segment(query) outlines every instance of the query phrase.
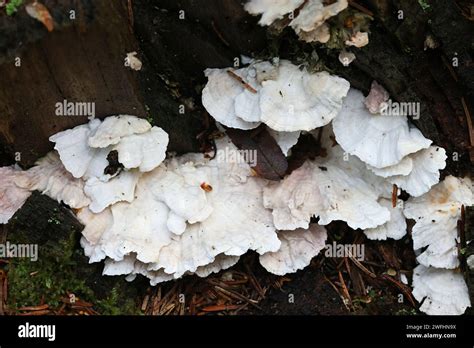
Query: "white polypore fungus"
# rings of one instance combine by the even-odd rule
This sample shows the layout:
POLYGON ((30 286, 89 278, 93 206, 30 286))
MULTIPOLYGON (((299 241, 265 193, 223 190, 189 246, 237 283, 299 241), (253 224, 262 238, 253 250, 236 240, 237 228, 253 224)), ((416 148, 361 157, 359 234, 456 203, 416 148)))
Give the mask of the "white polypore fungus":
MULTIPOLYGON (((178 278, 189 273, 197 273, 203 275, 228 267, 237 262, 239 256, 251 249, 261 253, 278 250, 280 244, 272 222, 271 213, 263 207, 262 196, 262 188, 264 180, 251 176, 250 167, 244 162, 232 163, 216 159, 210 160, 201 154, 190 154, 166 160, 160 167, 142 175, 138 182, 133 202, 119 202, 104 210, 96 217, 88 211, 80 211, 80 219, 86 226, 82 243, 88 256, 97 261, 103 258, 110 258, 105 274, 115 274, 119 272, 130 272, 130 279, 135 274, 142 274, 150 278, 152 283, 178 278), (136 261, 133 265, 129 257, 132 253, 136 261)), ((237 151, 228 139, 216 140, 217 148, 221 150, 237 151)))
POLYGON ((308 0, 304 6, 301 9, 298 15, 290 22, 290 26, 293 28, 300 38, 307 42, 311 42, 318 41, 323 43, 328 41, 330 37, 329 32, 329 28, 325 25, 325 21, 331 17, 336 15, 348 6, 347 0, 337 0, 328 5, 325 5, 323 0, 308 0), (326 32, 328 34, 322 34, 322 31, 326 32), (321 27, 325 27, 328 29, 321 29, 321 27))
POLYGON ((141 134, 149 131, 152 127, 148 121, 135 116, 125 115, 120 115, 118 116, 110 116, 104 119, 90 134, 88 140, 88 145, 93 148, 104 148, 110 145, 114 145, 119 143, 122 137, 134 134, 141 134))
POLYGON ((386 178, 397 176, 407 176, 412 172, 413 168, 413 160, 410 154, 402 159, 399 163, 390 166, 379 168, 374 167, 367 164, 367 168, 371 170, 374 174, 381 177, 386 178))
MULTIPOLYGON (((203 105, 212 117, 222 124, 228 127, 242 129, 252 129, 258 126, 260 122, 248 122, 236 115, 235 105, 235 101, 238 96, 243 93, 245 89, 226 69, 206 69, 204 74, 208 77, 208 82, 202 92, 202 101, 203 105)), ((242 112, 247 113, 247 109, 254 110, 254 101, 250 95, 248 98, 243 98, 242 112)), ((232 73, 243 79, 247 77, 247 68, 237 70, 232 73)))
POLYGON ((440 269, 418 265, 413 272, 413 295, 419 302, 423 301, 420 310, 430 315, 460 315, 464 313, 467 308, 471 306, 468 289, 462 274, 452 270, 440 269))
POLYGON ((365 235, 372 240, 386 240, 387 238, 391 238, 397 240, 401 239, 406 234, 407 230, 407 226, 405 218, 403 214, 403 201, 398 200, 396 206, 393 208, 391 199, 381 198, 379 200, 379 204, 387 208, 390 212, 390 220, 384 224, 377 227, 364 230, 365 235))
POLYGON ((283 180, 277 183, 269 183, 268 187, 264 188, 263 197, 265 207, 272 210, 273 222, 276 228, 280 230, 294 230, 298 228, 308 229, 311 217, 317 214, 321 210, 322 202, 321 194, 313 176, 312 165, 308 162, 301 167, 295 170, 283 180))
POLYGON ((91 204, 89 206, 90 210, 95 213, 99 213, 107 207, 115 203, 122 201, 131 202, 134 198, 135 188, 140 177, 140 173, 136 171, 124 171, 117 176, 106 182, 104 182, 94 177, 90 178, 85 184, 84 191, 91 200, 91 204))
POLYGON ((418 262, 427 267, 431 266, 439 268, 453 269, 459 266, 457 243, 458 239, 457 222, 460 218, 462 205, 469 206, 474 204, 474 200, 471 180, 467 178, 462 179, 451 176, 447 176, 443 181, 433 187, 430 191, 419 197, 411 198, 406 202, 404 209, 404 214, 407 218, 415 220, 415 224, 412 230, 413 247, 416 250, 427 247, 417 258, 418 262))
POLYGON ((231 128, 250 129, 257 127, 260 122, 264 122, 271 128, 277 131, 292 132, 303 130, 309 130, 326 125, 336 116, 342 105, 342 100, 346 95, 349 88, 349 82, 339 77, 330 75, 326 72, 310 73, 305 69, 301 69, 288 61, 281 60, 278 66, 268 62, 255 62, 248 67, 236 70, 230 73, 225 69, 207 69, 205 73, 209 80, 202 93, 202 102, 207 111, 219 122, 231 128))
POLYGON ((169 139, 168 134, 162 129, 158 127, 152 127, 148 132, 141 134, 135 134, 123 137, 117 145, 113 149, 117 151, 119 163, 123 165, 126 169, 138 168, 140 172, 147 172, 152 170, 158 166, 165 159, 167 146, 169 139))
POLYGON ((37 161, 35 166, 26 171, 22 171, 17 173, 14 181, 17 186, 30 191, 36 190, 59 202, 63 202, 72 208, 78 209, 89 205, 91 201, 85 194, 84 189, 84 184, 83 180, 74 178, 64 167, 61 162, 58 155, 54 152, 50 152, 43 158, 37 161))
POLYGON ((230 256, 223 254, 219 254, 221 255, 216 256, 215 260, 211 263, 207 265, 199 266, 194 273, 200 277, 206 277, 211 274, 219 272, 219 271, 227 269, 235 265, 239 261, 240 257, 238 256, 230 256))
POLYGON ((293 273, 304 268, 309 265, 312 259, 324 248, 327 237, 326 229, 322 226, 315 224, 311 224, 308 230, 303 229, 299 229, 292 231, 279 231, 278 236, 281 242, 281 246, 278 251, 265 253, 259 257, 260 262, 265 269, 273 274, 282 275, 289 273, 293 273))
POLYGON ((349 83, 344 79, 331 75, 324 71, 312 74, 286 61, 281 61, 278 79, 264 81, 260 93, 260 99, 261 121, 276 131, 292 132, 302 130, 308 131, 328 124, 338 113, 342 105, 342 101, 349 89, 349 83))
POLYGON ((333 122, 333 128, 337 141, 345 151, 360 158, 364 162, 374 167, 379 168, 387 167, 397 164, 407 155, 429 147, 431 141, 425 138, 418 129, 410 127, 406 116, 386 115, 372 115, 365 107, 363 94, 357 90, 351 89, 344 101, 342 109, 333 122))
POLYGON ((93 212, 98 213, 108 206, 120 201, 126 201, 130 202, 133 198, 135 187, 141 172, 146 172, 154 169, 164 160, 168 143, 168 134, 160 128, 151 126, 148 121, 127 115, 107 117, 103 122, 95 118, 86 124, 53 135, 50 140, 55 143, 55 148, 58 152, 65 167, 74 177, 86 179, 85 192, 92 200, 90 208, 93 212), (115 159, 116 163, 110 162, 108 157, 116 151, 115 159), (109 166, 115 167, 112 172, 108 171, 109 166))
POLYGON ((355 229, 360 228, 364 229, 376 227, 388 221, 390 217, 389 210, 380 205, 377 201, 381 194, 376 188, 366 181, 359 173, 359 169, 348 162, 344 166, 339 163, 337 159, 319 159, 315 161, 308 161, 289 175, 279 183, 271 184, 264 189, 264 206, 272 210, 275 227, 281 230, 292 230, 298 228, 308 228, 310 217, 319 216, 319 224, 326 225, 333 221, 338 220, 346 221, 349 226, 355 229))
POLYGON ((16 211, 20 209, 31 194, 29 190, 18 187, 14 181, 21 169, 10 166, 8 167, 0 167, 0 224, 6 224, 16 212, 16 211))
MULTIPOLYGON (((88 146, 88 139, 91 133, 95 132, 101 123, 100 119, 92 119, 89 123, 57 133, 49 138, 50 141, 55 143, 54 149, 58 151, 61 161, 66 169, 76 178, 80 178, 85 176, 94 157, 95 157, 97 150, 88 146)), ((104 156, 102 156, 104 169, 107 164, 106 155, 104 152, 104 156)))
POLYGON ((326 5, 323 0, 284 0, 280 1, 268 0, 251 0, 244 5, 246 11, 253 15, 263 15, 258 23, 262 26, 269 26, 278 19, 282 19, 285 15, 290 14, 291 21, 289 24, 294 30, 301 40, 308 42, 319 42, 324 43, 328 41, 330 37, 330 33, 329 26, 324 22, 329 18, 336 15, 348 6, 347 0, 338 0, 326 5))
POLYGON ((285 156, 288 156, 291 148, 298 142, 299 137, 301 133, 300 131, 290 132, 279 132, 275 131, 270 128, 267 129, 267 130, 277 143, 285 156))
MULTIPOLYGON (((159 260, 151 269, 156 270, 163 268, 166 273, 173 273, 176 278, 187 272, 195 272, 198 267, 211 263, 217 255, 222 254, 233 256, 240 256, 250 249, 261 253, 278 250, 280 244, 273 226, 270 212, 264 209, 262 201, 262 191, 263 181, 257 178, 249 177, 243 182, 237 181, 226 171, 227 163, 221 163, 215 160, 211 161, 204 160, 202 155, 195 155, 193 165, 207 175, 206 183, 213 189, 205 193, 213 212, 202 221, 187 225, 185 232, 178 236, 160 252, 159 260)), ((183 160, 187 161, 191 158, 187 156, 183 160)), ((248 176, 250 172, 248 167, 248 176)))
POLYGON ((429 148, 421 150, 408 156, 412 159, 413 167, 408 175, 396 175, 388 178, 387 180, 408 192, 412 196, 416 197, 428 192, 431 187, 439 182, 440 175, 439 171, 445 168, 446 164, 446 151, 442 148, 435 146, 430 146, 429 148))
POLYGON ((304 0, 277 0, 279 1, 271 0, 251 0, 244 5, 244 9, 249 13, 253 15, 262 15, 258 23, 262 26, 268 26, 272 24, 275 20, 284 18, 283 16, 295 10, 304 3, 304 0))

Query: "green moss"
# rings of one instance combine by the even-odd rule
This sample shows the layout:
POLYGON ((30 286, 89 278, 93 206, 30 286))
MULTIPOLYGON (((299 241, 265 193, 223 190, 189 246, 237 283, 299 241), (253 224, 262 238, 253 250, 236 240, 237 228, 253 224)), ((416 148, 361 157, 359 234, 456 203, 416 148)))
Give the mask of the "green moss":
POLYGON ((124 298, 124 294, 121 294, 121 286, 116 284, 110 291, 109 295, 105 299, 96 301, 96 306, 100 313, 106 315, 137 315, 142 314, 139 307, 133 299, 128 298, 124 298))
POLYGON ((6 13, 9 17, 10 16, 17 12, 19 7, 22 5, 23 1, 24 0, 11 0, 6 6, 6 13))
POLYGON ((71 293, 90 302, 93 298, 93 292, 85 285, 84 281, 75 277, 75 270, 76 265, 67 260, 59 260, 56 262, 50 259, 45 259, 40 256, 38 262, 33 262, 28 259, 16 259, 11 262, 8 273, 9 285, 9 309, 15 309, 24 306, 29 306, 38 305, 42 300, 52 308, 60 307, 62 298, 66 298, 71 293))
POLYGON ((430 10, 430 4, 426 1, 428 0, 418 0, 418 2, 421 7, 425 13, 429 8, 430 10))

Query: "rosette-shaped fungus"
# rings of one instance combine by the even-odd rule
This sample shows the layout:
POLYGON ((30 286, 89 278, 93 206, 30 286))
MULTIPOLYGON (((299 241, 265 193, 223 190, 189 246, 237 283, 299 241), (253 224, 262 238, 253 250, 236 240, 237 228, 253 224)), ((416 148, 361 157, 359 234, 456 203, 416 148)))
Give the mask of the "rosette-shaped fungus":
MULTIPOLYGON (((132 255, 140 264, 140 273, 152 277, 152 283, 167 278, 178 278, 188 273, 207 274, 221 267, 228 267, 237 261, 238 257, 251 249, 261 254, 278 250, 280 244, 272 222, 271 213, 263 207, 262 196, 263 180, 251 176, 251 169, 243 160, 233 163, 207 159, 201 154, 189 154, 167 160, 162 165, 151 172, 143 174, 139 180, 133 202, 117 202, 98 215, 103 215, 100 219, 88 213, 80 214, 80 219, 86 226, 82 243, 91 261, 97 261, 101 258, 107 257, 116 262, 120 262, 132 255)), ((229 151, 238 151, 226 138, 216 142, 219 149, 227 147, 229 151)), ((122 266, 132 270, 131 261, 122 266)))
POLYGON ((303 130, 308 131, 328 124, 338 113, 342 105, 342 101, 349 89, 349 82, 339 77, 330 75, 326 72, 310 73, 305 69, 297 66, 288 61, 282 60, 277 65, 266 62, 256 62, 247 67, 233 71, 226 69, 207 69, 205 73, 209 80, 202 93, 202 102, 207 111, 220 123, 230 128, 251 129, 257 127, 261 121, 274 130, 281 132, 295 132, 303 130))
POLYGON ((120 201, 132 201, 138 179, 142 172, 147 172, 157 167, 165 158, 168 141, 168 134, 158 127, 152 127, 146 120, 127 115, 107 117, 103 122, 95 118, 86 124, 53 135, 49 140, 55 143, 55 147, 65 168, 76 178, 82 178, 85 182, 85 191, 92 201, 90 207, 93 212, 98 213, 110 205, 120 201))

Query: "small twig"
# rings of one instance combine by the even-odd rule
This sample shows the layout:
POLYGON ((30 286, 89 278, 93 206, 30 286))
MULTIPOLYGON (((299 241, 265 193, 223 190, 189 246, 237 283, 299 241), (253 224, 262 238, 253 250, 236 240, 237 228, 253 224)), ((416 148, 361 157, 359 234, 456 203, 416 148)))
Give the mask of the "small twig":
POLYGON ((262 300, 263 299, 265 298, 265 293, 262 288, 260 284, 256 278, 247 263, 245 266, 248 274, 249 276, 250 281, 255 288, 256 290, 259 294, 262 300))
POLYGON ((213 30, 221 41, 228 47, 230 47, 230 46, 229 42, 225 39, 221 32, 218 28, 214 20, 211 20, 211 25, 213 30))
POLYGON ((466 118, 467 125, 468 127, 470 142, 471 147, 474 147, 474 130, 472 125, 472 121, 470 113, 466 103, 464 97, 462 97, 461 100, 466 118))
POLYGON ((49 308, 49 305, 47 304, 43 304, 45 305, 33 306, 26 306, 19 308, 19 310, 26 311, 37 311, 44 310, 49 308))
POLYGON ((343 292, 345 296, 344 296, 351 305, 352 305, 352 301, 347 287, 345 283, 344 279, 341 272, 339 270, 338 272, 339 280, 341 284, 343 292))
POLYGON ((25 313, 19 313, 16 315, 23 316, 38 316, 43 315, 50 314, 50 310, 40 310, 36 311, 33 311, 25 313))
POLYGON ((349 5, 366 14, 372 17, 374 16, 373 12, 372 12, 363 6, 359 4, 352 0, 349 0, 349 5))
POLYGON ((376 275, 365 267, 364 265, 355 258, 351 256, 350 259, 359 269, 372 278, 376 279, 376 275))
POLYGON ((256 94, 257 92, 257 90, 253 88, 253 87, 243 80, 243 78, 238 75, 233 71, 231 70, 227 70, 227 73, 232 77, 242 84, 242 86, 248 90, 252 93, 256 94))
POLYGON ((413 307, 416 307, 416 305, 411 293, 411 291, 406 285, 402 284, 392 277, 388 275, 382 273, 381 278, 389 281, 395 285, 398 288, 406 295, 413 307))
POLYGON ((238 305, 212 305, 202 308, 201 310, 205 312, 211 312, 226 311, 238 309, 238 308, 242 306, 238 305))
POLYGON ((255 302, 259 302, 247 298, 231 290, 227 290, 220 286, 214 285, 216 286, 214 286, 217 291, 222 292, 235 299, 239 300, 244 301, 257 308, 257 309, 261 309, 255 302))
POLYGON ((392 207, 395 208, 397 204, 398 188, 396 184, 393 184, 392 190, 392 194, 391 198, 392 202, 392 207))

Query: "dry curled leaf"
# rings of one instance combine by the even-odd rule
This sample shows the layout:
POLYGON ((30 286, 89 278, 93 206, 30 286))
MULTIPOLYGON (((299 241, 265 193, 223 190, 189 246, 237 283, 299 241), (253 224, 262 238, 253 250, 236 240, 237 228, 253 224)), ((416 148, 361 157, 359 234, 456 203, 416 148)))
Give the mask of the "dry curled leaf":
POLYGON ((284 177, 285 174, 288 167, 288 163, 286 158, 275 140, 262 125, 251 131, 246 131, 238 129, 234 129, 230 128, 226 130, 227 135, 231 138, 232 142, 241 150, 250 150, 256 151, 256 165, 251 167, 259 176, 269 180, 275 180, 277 181, 284 177))
POLYGON ((46 27, 49 32, 53 31, 54 27, 53 19, 49 11, 44 5, 37 1, 33 1, 35 2, 30 3, 25 6, 26 12, 27 12, 29 16, 36 19, 42 23, 46 27))

